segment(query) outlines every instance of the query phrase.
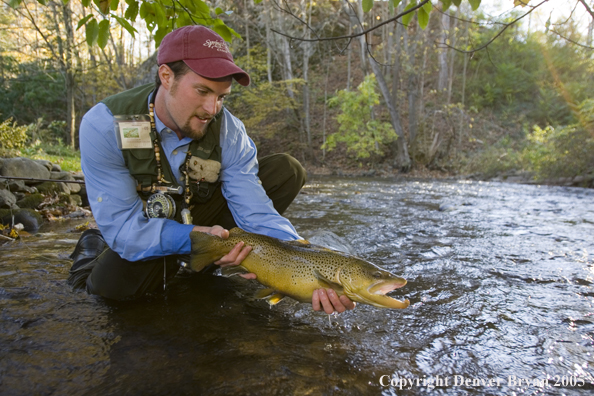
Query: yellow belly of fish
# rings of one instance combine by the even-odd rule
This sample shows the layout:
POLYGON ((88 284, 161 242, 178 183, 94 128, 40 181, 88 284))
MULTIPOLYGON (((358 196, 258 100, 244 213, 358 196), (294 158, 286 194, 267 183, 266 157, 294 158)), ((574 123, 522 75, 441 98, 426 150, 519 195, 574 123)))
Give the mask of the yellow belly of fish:
POLYGON ((293 262, 289 261, 275 262, 274 264, 268 263, 263 258, 252 252, 242 263, 243 267, 256 274, 258 282, 278 292, 301 302, 311 302, 313 291, 321 287, 314 273, 314 268, 304 263, 300 263, 296 266, 293 262))

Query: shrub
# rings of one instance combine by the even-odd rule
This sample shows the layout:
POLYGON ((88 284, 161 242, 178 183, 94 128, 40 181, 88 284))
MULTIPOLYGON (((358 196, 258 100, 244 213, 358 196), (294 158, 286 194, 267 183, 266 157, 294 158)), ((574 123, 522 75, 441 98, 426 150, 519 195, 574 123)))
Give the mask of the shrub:
POLYGON ((329 135, 324 146, 328 151, 334 149, 339 142, 346 143, 347 152, 354 154, 357 159, 368 158, 372 154, 383 155, 383 145, 396 140, 397 136, 390 123, 374 119, 374 106, 379 105, 379 94, 375 91, 376 85, 375 75, 371 74, 366 76, 363 82, 357 87, 357 91, 342 90, 334 97, 329 100, 329 106, 339 106, 341 111, 337 117, 337 121, 340 125, 339 132, 329 135))
POLYGON ((14 149, 19 149, 24 147, 27 137, 28 126, 19 126, 9 118, 0 124, 0 154, 7 155, 14 153, 14 149))

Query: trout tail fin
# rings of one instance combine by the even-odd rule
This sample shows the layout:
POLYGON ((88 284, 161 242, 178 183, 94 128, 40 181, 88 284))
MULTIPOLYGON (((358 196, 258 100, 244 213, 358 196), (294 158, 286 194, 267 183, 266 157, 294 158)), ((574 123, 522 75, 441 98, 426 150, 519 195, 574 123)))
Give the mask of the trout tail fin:
POLYGON ((190 233, 191 245, 191 252, 190 267, 195 271, 200 271, 209 265, 218 260, 226 254, 224 250, 221 238, 207 233, 194 231, 190 233))

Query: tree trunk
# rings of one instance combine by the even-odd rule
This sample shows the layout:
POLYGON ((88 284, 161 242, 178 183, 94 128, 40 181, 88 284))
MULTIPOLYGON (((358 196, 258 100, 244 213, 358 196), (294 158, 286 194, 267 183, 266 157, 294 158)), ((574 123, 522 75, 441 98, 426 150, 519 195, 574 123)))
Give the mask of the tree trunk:
MULTIPOLYGON (((347 50, 347 81, 346 90, 348 91, 350 90, 351 76, 351 63, 352 45, 349 44, 347 50)), ((348 35, 350 36, 352 33, 352 21, 350 17, 349 18, 349 30, 348 35)))
POLYGON ((439 70, 438 79, 438 91, 443 92, 447 88, 448 72, 448 68, 447 59, 448 49, 445 45, 447 44, 449 27, 450 23, 450 18, 448 14, 444 12, 441 19, 441 28, 442 30, 440 35, 438 57, 439 70))
POLYGON ((401 125, 399 112, 393 103, 388 87, 386 83, 379 64, 371 57, 369 59, 369 63, 374 73, 390 114, 392 125, 398 137, 393 145, 396 155, 394 165, 402 171, 405 172, 409 171, 411 166, 411 161, 408 151, 408 147, 402 126, 401 125))
POLYGON ((245 32, 245 36, 244 34, 246 45, 246 49, 247 63, 246 72, 250 72, 251 65, 250 60, 250 44, 249 27, 248 20, 249 22, 248 8, 248 4, 247 0, 244 0, 244 14, 245 32))
MULTIPOLYGON (((326 50, 325 54, 326 60, 326 71, 325 75, 324 94, 324 100, 323 123, 323 128, 322 126, 323 134, 323 147, 325 146, 326 140, 326 128, 327 112, 328 90, 329 71, 330 67, 330 56, 326 50)), ((322 160, 325 160, 325 156, 326 152, 325 148, 323 148, 322 155, 322 160)))
MULTIPOLYGON (((309 60, 311 53, 311 43, 307 42, 303 42, 303 78, 304 82, 303 93, 304 126, 307 140, 307 150, 308 156, 315 164, 316 162, 313 147, 310 120, 310 94, 308 74, 309 72, 309 60)), ((311 30, 307 27, 311 25, 311 20, 312 0, 309 0, 309 7, 305 6, 306 11, 308 15, 308 25, 304 27, 304 32, 307 39, 311 38, 311 30)))
POLYGON ((272 85, 272 60, 271 41, 270 22, 271 24, 270 10, 266 8, 265 17, 266 32, 267 66, 267 72, 268 82, 272 85))
MULTIPOLYGON (((400 63, 401 57, 402 35, 403 29, 402 24, 398 23, 395 30, 395 51, 394 62, 392 70, 392 91, 393 103, 396 108, 399 104, 398 94, 400 86, 400 73, 401 67, 400 63)), ((402 8, 402 4, 401 3, 395 11, 396 14, 400 13, 402 8)))
POLYGON ((409 65, 408 70, 408 92, 409 136, 409 143, 414 150, 415 141, 417 133, 417 106, 418 84, 418 72, 415 67, 416 61, 416 54, 418 30, 419 30, 416 25, 411 25, 407 31, 408 32, 412 29, 414 30, 413 35, 409 34, 406 47, 408 61, 409 65))
MULTIPOLYGON (((361 67, 366 75, 367 73, 367 67, 366 63, 367 55, 367 46, 365 38, 365 35, 358 36, 360 47, 361 67)), ((364 30, 363 24, 364 22, 364 15, 362 7, 362 0, 359 0, 357 4, 357 13, 358 21, 360 22, 359 26, 359 30, 362 31, 364 30)))
MULTIPOLYGON (((453 83, 454 71, 454 63, 455 59, 456 51, 449 51, 450 60, 448 81, 447 96, 447 104, 450 104, 451 100, 452 87, 453 83)), ((456 33, 456 29, 458 21, 458 16, 460 11, 458 7, 456 14, 450 34, 451 39, 450 40, 451 45, 455 48, 457 40, 456 33)))

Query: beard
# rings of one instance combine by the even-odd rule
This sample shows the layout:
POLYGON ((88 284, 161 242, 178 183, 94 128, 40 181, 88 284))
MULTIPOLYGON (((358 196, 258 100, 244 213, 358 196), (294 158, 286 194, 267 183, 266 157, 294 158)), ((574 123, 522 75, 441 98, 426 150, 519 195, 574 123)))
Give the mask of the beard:
POLYGON ((191 125, 191 120, 198 115, 194 114, 188 119, 184 125, 179 126, 180 133, 184 136, 190 138, 194 140, 200 140, 206 134, 208 126, 209 126, 212 119, 205 125, 201 125, 197 128, 193 128, 191 125))

